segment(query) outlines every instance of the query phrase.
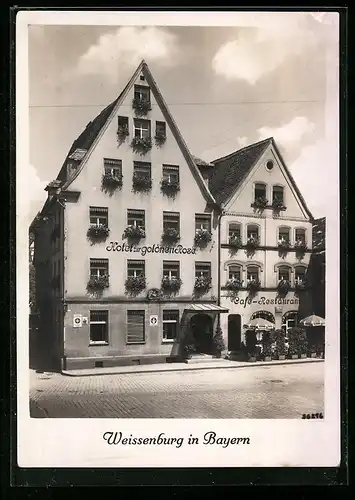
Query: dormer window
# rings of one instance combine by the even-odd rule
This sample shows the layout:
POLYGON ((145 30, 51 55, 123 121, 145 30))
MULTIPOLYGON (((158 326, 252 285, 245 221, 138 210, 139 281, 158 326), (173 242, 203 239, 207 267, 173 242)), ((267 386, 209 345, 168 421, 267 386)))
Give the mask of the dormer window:
POLYGON ((254 208, 262 209, 266 207, 268 203, 268 201, 266 195, 266 185, 263 183, 256 183, 254 186, 254 200, 253 204, 254 208))
POLYGON ((284 188, 281 186, 273 186, 272 195, 272 205, 274 209, 285 209, 284 202, 284 188))

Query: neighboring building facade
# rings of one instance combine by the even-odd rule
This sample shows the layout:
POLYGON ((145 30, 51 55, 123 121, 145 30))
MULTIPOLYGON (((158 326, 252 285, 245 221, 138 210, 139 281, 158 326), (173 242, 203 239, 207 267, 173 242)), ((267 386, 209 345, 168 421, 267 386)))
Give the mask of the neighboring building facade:
POLYGON ((195 344, 202 353, 212 350, 212 340, 222 308, 218 306, 218 208, 208 188, 208 175, 200 173, 212 166, 195 158, 190 154, 146 64, 142 62, 119 97, 92 121, 74 143, 56 179, 47 186, 48 197, 36 227, 35 256, 37 291, 37 304, 40 314, 40 328, 47 338, 51 355, 66 369, 128 364, 139 364, 169 360, 180 355, 182 340, 189 334, 193 335, 195 344))
POLYGON ((239 351, 245 339, 245 325, 255 318, 260 317, 268 320, 275 324, 275 328, 283 328, 285 332, 299 321, 298 314, 300 298, 305 292, 305 279, 312 249, 312 217, 272 138, 270 138, 242 149, 236 152, 212 162, 215 166, 210 177, 209 186, 213 195, 223 210, 220 220, 220 305, 229 309, 229 314, 221 315, 221 325, 229 351, 239 351))

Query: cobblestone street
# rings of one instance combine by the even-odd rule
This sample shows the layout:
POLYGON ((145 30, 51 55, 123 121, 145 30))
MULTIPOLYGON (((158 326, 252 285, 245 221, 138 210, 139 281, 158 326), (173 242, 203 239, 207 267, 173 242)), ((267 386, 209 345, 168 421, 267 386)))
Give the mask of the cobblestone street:
POLYGON ((80 377, 70 377, 55 373, 42 373, 30 372, 30 385, 31 417, 83 418, 260 418, 301 418, 303 413, 324 412, 323 391, 324 363, 301 364, 270 366, 259 366, 234 369, 202 370, 178 372, 142 373, 80 377))

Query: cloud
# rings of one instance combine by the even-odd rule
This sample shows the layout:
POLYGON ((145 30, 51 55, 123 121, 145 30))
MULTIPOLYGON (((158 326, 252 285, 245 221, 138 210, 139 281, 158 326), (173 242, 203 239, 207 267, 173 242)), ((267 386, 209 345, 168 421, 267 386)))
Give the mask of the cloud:
POLYGON ((84 74, 95 74, 100 73, 112 78, 116 78, 119 73, 122 66, 133 67, 138 65, 143 58, 148 61, 156 61, 168 65, 173 63, 176 57, 176 52, 175 35, 158 27, 136 27, 126 26, 118 29, 113 33, 107 33, 101 36, 96 44, 91 46, 80 58, 75 71, 84 74))
POLYGON ((18 212, 26 222, 26 224, 30 224, 36 214, 42 207, 47 197, 47 192, 44 190, 48 182, 40 179, 34 166, 29 164, 25 172, 20 172, 17 181, 17 210, 18 212))
POLYGON ((334 206, 337 204, 337 187, 335 183, 329 181, 338 175, 331 170, 338 167, 332 163, 332 156, 330 153, 330 146, 326 140, 322 139, 315 142, 302 148, 298 157, 289 167, 292 174, 313 215, 316 217, 330 216, 334 206))
POLYGON ((241 148, 245 147, 248 143, 248 137, 244 136, 239 136, 241 137, 237 137, 237 143, 241 148))
POLYGON ((281 126, 277 127, 262 127, 258 129, 259 140, 261 140, 270 137, 274 137, 275 141, 280 143, 283 146, 297 145, 301 140, 310 135, 314 132, 315 128, 315 124, 303 116, 297 116, 287 123, 281 126))
POLYGON ((242 15, 238 21, 238 35, 236 39, 227 42, 219 48, 212 61, 212 67, 216 74, 224 77, 228 80, 240 79, 254 85, 262 76, 273 71, 285 61, 289 56, 297 55, 309 50, 317 41, 317 36, 309 27, 307 22, 310 16, 305 13, 292 13, 266 14, 259 13, 254 16, 250 15, 246 17, 242 15))

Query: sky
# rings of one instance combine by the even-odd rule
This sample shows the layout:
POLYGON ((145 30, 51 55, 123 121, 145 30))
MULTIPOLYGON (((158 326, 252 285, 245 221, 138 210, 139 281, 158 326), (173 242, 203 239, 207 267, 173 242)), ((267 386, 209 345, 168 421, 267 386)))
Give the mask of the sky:
MULTIPOLYGON (((30 220, 38 212, 46 198, 45 185, 56 177, 72 143, 94 117, 120 94, 141 60, 145 59, 192 154, 210 161, 265 138, 273 136, 314 217, 326 216, 329 210, 329 201, 334 195, 334 184, 328 181, 330 170, 338 167, 329 161, 329 140, 326 136, 330 105, 337 106, 337 88, 329 86, 329 67, 337 72, 337 33, 333 18, 327 18, 328 14, 294 13, 256 13, 251 20, 241 13, 233 27, 187 26, 142 26, 30 25, 29 30, 29 91, 30 149, 28 185, 30 190, 30 220)), ((339 141, 335 135, 334 146, 339 141)))

